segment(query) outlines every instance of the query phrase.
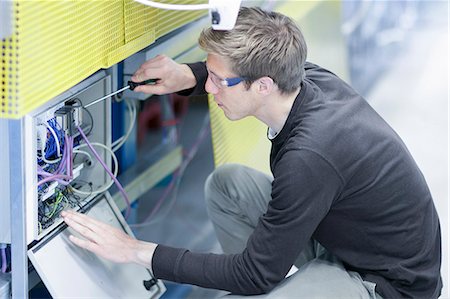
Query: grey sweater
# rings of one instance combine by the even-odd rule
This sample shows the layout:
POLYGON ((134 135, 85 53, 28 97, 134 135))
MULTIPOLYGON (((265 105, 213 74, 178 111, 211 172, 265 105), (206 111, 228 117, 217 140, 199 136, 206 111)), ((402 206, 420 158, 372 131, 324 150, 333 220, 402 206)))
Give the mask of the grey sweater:
MULTIPOLYGON (((364 280, 376 282, 376 291, 385 298, 437 298, 440 294, 442 283, 440 274, 441 256, 441 242, 439 222, 429 189, 422 174, 401 139, 364 99, 349 86, 332 73, 313 64, 306 63, 306 77, 283 128, 273 140, 270 161, 274 180, 272 186, 272 199, 242 253, 233 255, 201 254, 161 245, 157 246, 152 263, 153 271, 158 278, 205 287, 227 290, 239 294, 256 294, 268 292, 283 279, 310 238, 317 240, 329 251, 342 260, 347 269, 359 272, 364 280)), ((207 74, 203 63, 190 64, 198 83, 195 88, 184 93, 203 93, 207 74)))

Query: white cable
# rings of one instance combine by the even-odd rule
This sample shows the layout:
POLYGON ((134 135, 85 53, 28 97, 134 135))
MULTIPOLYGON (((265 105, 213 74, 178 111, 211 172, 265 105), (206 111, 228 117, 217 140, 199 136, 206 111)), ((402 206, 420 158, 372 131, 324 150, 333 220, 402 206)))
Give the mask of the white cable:
POLYGON ((123 146, 129 137, 132 131, 136 121, 137 111, 136 105, 130 100, 126 99, 125 102, 129 111, 129 118, 130 124, 127 131, 125 135, 121 137, 112 143, 112 151, 115 152, 121 147, 123 146))
MULTIPOLYGON (((45 145, 46 141, 42 138, 43 136, 37 137, 40 139, 41 151, 41 155, 38 155, 39 160, 40 159, 47 164, 54 164, 58 163, 61 159, 61 151, 59 139, 56 133, 52 127, 46 122, 44 123, 39 123, 38 126, 42 126, 47 128, 45 129, 50 131, 50 132, 53 136, 54 137, 57 149, 57 157, 59 158, 52 160, 47 160, 45 157, 45 145)), ((46 133, 48 131, 45 131, 45 135, 46 133)))
POLYGON ((54 160, 47 160, 45 157, 45 152, 44 155, 42 157, 38 156, 39 158, 47 164, 54 164, 58 163, 61 159, 62 158, 58 158, 54 160))
MULTIPOLYGON (((132 107, 130 103, 126 98, 125 100, 125 104, 127 105, 127 109, 129 113, 129 117, 130 125, 131 127, 131 123, 133 118, 133 112, 132 107)), ((119 144, 121 145, 119 147, 123 144, 120 144, 122 142, 127 134, 126 134, 115 140, 111 145, 111 147, 115 153, 116 150, 114 148, 119 144)), ((128 127, 127 132, 131 129, 129 128, 128 127)))
POLYGON ((92 162, 93 162, 92 156, 87 152, 86 151, 78 150, 73 150, 73 153, 76 154, 82 154, 88 157, 89 161, 92 162))
MULTIPOLYGON (((58 159, 52 160, 47 160, 45 157, 45 143, 47 142, 46 138, 44 139, 45 136, 37 136, 40 141, 40 148, 42 156, 37 156, 47 164, 54 164, 59 162, 61 158, 61 152, 59 139, 56 133, 52 127, 46 122, 44 123, 39 123, 37 127, 41 126, 46 127, 46 130, 48 129, 53 136, 54 137, 57 148, 57 155, 58 159)), ((46 133, 47 131, 45 131, 45 135, 46 133)))
POLYGON ((167 4, 153 1, 145 0, 135 0, 135 1, 145 5, 161 9, 170 10, 183 10, 187 11, 194 10, 199 10, 208 9, 212 8, 212 6, 208 4, 197 4, 187 5, 171 4, 167 4))
POLYGON ((131 133, 135 123, 136 113, 137 115, 136 109, 134 104, 133 106, 129 100, 125 100, 126 105, 129 112, 129 118, 130 124, 126 134, 122 136, 115 141, 113 142, 111 146, 113 151, 116 152, 126 141, 131 133))
MULTIPOLYGON (((112 179, 104 185, 102 186, 98 189, 91 192, 87 192, 76 189, 72 186, 72 188, 73 192, 82 195, 94 195, 102 193, 106 191, 111 187, 114 182, 112 179)), ((98 146, 108 151, 111 155, 114 163, 113 162, 114 171, 113 175, 117 178, 118 170, 118 161, 116 156, 112 150, 103 144, 92 142, 94 143, 90 143, 94 146, 98 146)), ((88 147, 88 145, 86 144, 82 144, 75 147, 74 150, 78 150, 81 148, 88 147)))
POLYGON ((203 141, 203 138, 206 136, 210 121, 210 116, 208 112, 204 119, 203 124, 198 135, 194 144, 186 157, 182 162, 178 170, 178 173, 176 178, 175 185, 171 191, 172 195, 172 202, 168 204, 170 206, 163 212, 159 210, 159 214, 155 214, 155 219, 147 219, 152 215, 153 211, 151 213, 144 222, 141 223, 131 224, 128 225, 133 228, 138 228, 147 226, 154 223, 167 216, 174 204, 177 199, 177 194, 185 171, 187 167, 193 159, 198 152, 200 146, 203 141))

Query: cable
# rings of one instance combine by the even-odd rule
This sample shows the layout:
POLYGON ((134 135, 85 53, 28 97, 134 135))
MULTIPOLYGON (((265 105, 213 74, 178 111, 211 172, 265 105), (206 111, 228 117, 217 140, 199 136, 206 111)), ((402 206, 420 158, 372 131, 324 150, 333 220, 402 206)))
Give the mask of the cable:
POLYGON ((86 136, 89 136, 91 133, 93 129, 94 125, 94 120, 92 114, 87 108, 83 107, 83 108, 88 115, 91 121, 91 125, 88 132, 86 132, 86 136))
MULTIPOLYGON (((111 187, 114 182, 115 181, 111 180, 98 189, 94 191, 93 189, 89 192, 82 191, 78 189, 77 189, 73 186, 71 186, 73 192, 82 195, 88 195, 86 196, 94 195, 102 193, 106 191, 111 187)), ((111 155, 113 162, 114 176, 117 176, 118 172, 118 160, 116 156, 112 150, 106 146, 100 143, 96 143, 94 142, 90 145, 100 147, 108 151, 111 155)), ((88 147, 88 145, 86 144, 82 144, 78 145, 73 149, 78 150, 81 148, 88 147)))
POLYGON ((74 101, 78 102, 83 109, 88 115, 89 116, 91 125, 88 132, 84 133, 87 135, 85 136, 89 136, 91 133, 93 129, 94 125, 94 120, 91 112, 84 106, 83 105, 82 101, 78 98, 75 98, 74 101))
POLYGON ((73 152, 75 154, 80 154, 84 155, 88 157, 88 161, 92 163, 93 161, 92 157, 88 152, 76 149, 74 149, 73 152))
POLYGON ((52 210, 49 215, 44 215, 49 219, 53 217, 58 209, 59 204, 62 202, 63 198, 63 194, 59 191, 57 194, 57 196, 55 202, 51 204, 52 208, 52 210))
POLYGON ((63 185, 67 185, 73 176, 72 171, 73 171, 72 166, 72 155, 73 137, 65 135, 65 145, 63 154, 61 160, 61 162, 54 174, 42 171, 41 170, 38 174, 46 177, 38 182, 37 187, 47 182, 56 180, 63 185), (66 165, 66 174, 63 174, 63 169, 66 165))
POLYGON ((54 129, 48 122, 45 122, 44 124, 51 133, 52 134, 56 144, 57 156, 58 157, 62 156, 61 155, 60 145, 59 138, 54 129))
POLYGON ((56 145, 56 153, 58 158, 53 160, 48 160, 46 157, 47 152, 43 150, 42 157, 38 157, 44 162, 48 164, 55 164, 59 162, 60 161, 61 153, 61 147, 58 135, 56 133, 53 127, 52 128, 48 122, 44 122, 46 123, 41 123, 37 125, 40 126, 45 126, 47 129, 52 134, 54 141, 56 145))
POLYGON ((209 9, 213 7, 209 4, 198 4, 188 5, 168 4, 146 0, 135 0, 135 1, 145 5, 161 9, 170 10, 186 10, 184 11, 198 10, 209 9))
POLYGON ((89 136, 93 129, 94 124, 94 120, 92 115, 90 111, 84 106, 83 105, 82 101, 78 98, 75 98, 71 100, 79 103, 79 106, 72 106, 75 107, 82 107, 88 115, 90 119, 91 127, 90 125, 89 131, 85 132, 86 136, 89 136))
POLYGON ((96 158, 104 168, 108 174, 116 184, 124 198, 126 202, 127 207, 125 215, 125 219, 127 219, 129 215, 130 211, 131 208, 130 203, 128 196, 120 183, 115 176, 103 161, 99 155, 91 144, 81 128, 81 127, 77 126, 77 128, 81 135, 92 152, 96 158))
POLYGON ((70 179, 70 177, 66 175, 62 174, 58 174, 56 175, 49 176, 43 179, 38 182, 38 186, 39 186, 47 182, 53 181, 57 181, 62 184, 66 184, 66 186, 69 182, 63 180, 66 179, 70 179))
POLYGON ((48 160, 44 157, 46 156, 39 157, 39 156, 37 157, 41 158, 41 160, 47 164, 56 164, 61 161, 61 158, 58 158, 54 160, 48 160))
POLYGON ((129 111, 130 124, 127 131, 125 135, 119 138, 115 141, 112 144, 112 151, 115 152, 121 147, 125 144, 126 141, 129 137, 132 131, 136 121, 137 111, 136 105, 134 103, 132 104, 131 100, 126 99, 125 102, 129 111))
POLYGON ((159 210, 162 204, 172 189, 173 187, 173 199, 166 211, 165 215, 171 210, 176 201, 177 194, 184 172, 189 164, 198 152, 199 147, 207 135, 209 127, 209 114, 207 114, 204 119, 204 121, 195 143, 191 147, 186 156, 186 158, 174 174, 173 178, 163 194, 157 202, 153 209, 143 222, 136 224, 130 224, 129 226, 133 228, 137 228, 146 226, 154 223, 156 218, 152 220, 152 218, 159 210))
POLYGON ((65 144, 63 154, 61 159, 61 163, 59 164, 57 169, 56 169, 55 173, 58 174, 62 173, 64 167, 66 164, 68 154, 69 155, 68 151, 70 150, 70 151, 74 149, 70 148, 69 149, 70 145, 69 139, 73 137, 68 137, 66 134, 64 140, 65 140, 65 144))

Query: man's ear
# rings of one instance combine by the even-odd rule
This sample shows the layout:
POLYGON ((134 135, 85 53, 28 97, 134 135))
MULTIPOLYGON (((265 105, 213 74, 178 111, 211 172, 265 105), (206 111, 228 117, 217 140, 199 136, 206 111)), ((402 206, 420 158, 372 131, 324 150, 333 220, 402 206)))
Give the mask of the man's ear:
POLYGON ((267 77, 262 77, 255 81, 254 83, 256 83, 255 86, 257 90, 256 91, 262 95, 266 96, 273 92, 273 91, 275 87, 275 83, 272 78, 265 76, 267 77))

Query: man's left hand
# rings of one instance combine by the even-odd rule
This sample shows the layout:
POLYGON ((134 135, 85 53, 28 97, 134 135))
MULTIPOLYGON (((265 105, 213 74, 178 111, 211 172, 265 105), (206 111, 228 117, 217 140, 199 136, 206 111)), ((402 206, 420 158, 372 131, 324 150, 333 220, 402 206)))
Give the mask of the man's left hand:
POLYGON ((136 240, 121 230, 110 225, 101 222, 86 215, 71 211, 63 211, 61 215, 68 226, 81 235, 84 239, 70 235, 69 239, 75 244, 94 253, 103 258, 119 263, 135 263, 140 264, 150 269, 151 267, 151 259, 156 248, 157 244, 136 240))

